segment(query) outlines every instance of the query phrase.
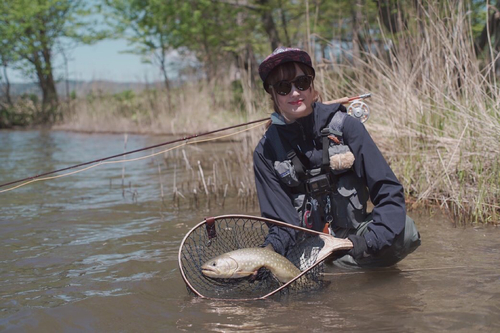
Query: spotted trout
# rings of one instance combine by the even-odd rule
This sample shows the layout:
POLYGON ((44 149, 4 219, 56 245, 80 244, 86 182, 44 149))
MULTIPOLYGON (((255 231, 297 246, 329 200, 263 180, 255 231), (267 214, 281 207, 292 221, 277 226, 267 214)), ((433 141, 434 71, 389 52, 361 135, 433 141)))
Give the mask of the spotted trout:
POLYGON ((261 267, 267 268, 280 282, 285 283, 291 280, 302 272, 285 257, 267 248, 244 248, 222 254, 208 261, 201 267, 202 273, 206 276, 213 278, 238 278, 245 277, 256 274, 261 267))
MULTIPOLYGON (((285 257, 268 248, 244 248, 225 253, 210 260, 203 264, 201 268, 203 275, 214 278, 238 278, 245 277, 256 274, 261 267, 267 268, 280 282, 285 283, 291 280, 302 272, 285 257)), ((347 250, 353 247, 352 242, 346 239, 336 238, 330 235, 324 234, 318 236, 323 241, 323 245, 316 258, 316 263, 325 259, 334 252, 340 250, 347 250)))

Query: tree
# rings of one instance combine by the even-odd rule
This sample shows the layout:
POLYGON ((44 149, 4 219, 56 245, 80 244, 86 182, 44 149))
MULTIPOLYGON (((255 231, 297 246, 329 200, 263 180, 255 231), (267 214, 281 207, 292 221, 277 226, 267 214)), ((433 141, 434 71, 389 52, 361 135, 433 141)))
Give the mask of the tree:
POLYGON ((169 89, 169 81, 167 67, 169 52, 175 50, 194 55, 203 66, 208 80, 215 77, 222 63, 228 56, 245 49, 252 35, 252 17, 246 17, 245 21, 240 20, 244 11, 244 6, 225 1, 201 0, 105 0, 107 10, 106 14, 117 35, 126 38, 134 50, 127 51, 143 55, 146 62, 151 60, 158 65, 163 74, 166 88, 169 89))
MULTIPOLYGON (((273 17, 273 11, 269 0, 255 0, 258 7, 258 11, 261 18, 262 26, 268 37, 272 51, 276 48, 281 44, 281 40, 273 17)), ((287 22, 284 19, 283 22, 287 22)))
POLYGON ((9 38, 6 32, 7 26, 5 25, 0 25, 0 65, 2 68, 2 72, 0 75, 0 82, 4 85, 3 89, 3 93, 5 97, 5 102, 8 104, 4 106, 3 101, 0 101, 0 108, 4 109, 8 106, 12 106, 13 104, 10 94, 10 83, 7 72, 7 69, 12 62, 14 62, 13 47, 12 49, 13 42, 12 38, 9 38))
POLYGON ((124 37, 134 48, 125 52, 141 55, 144 62, 149 62, 158 66, 162 74, 165 87, 167 91, 168 107, 171 110, 171 95, 170 91, 171 85, 167 66, 169 52, 182 46, 182 39, 177 32, 177 26, 179 23, 177 19, 177 9, 182 3, 178 0, 105 0, 106 7, 105 14, 108 21, 112 27, 116 37, 124 37))
POLYGON ((243 52, 249 44, 253 43, 255 22, 253 17, 245 12, 246 7, 223 1, 201 0, 188 0, 183 2, 182 7, 178 9, 179 17, 179 33, 183 36, 184 44, 184 48, 193 52, 204 67, 207 78, 209 81, 217 76, 220 71, 227 68, 227 59, 236 53, 243 52))
POLYGON ((42 111, 40 122, 49 122, 54 120, 54 110, 58 103, 58 97, 56 89, 56 80, 54 76, 54 66, 55 48, 57 44, 71 41, 89 43, 102 38, 102 34, 96 32, 94 28, 95 23, 90 20, 85 20, 86 16, 90 14, 90 10, 86 9, 84 0, 5 0, 0 3, 0 9, 1 41, 12 40, 11 53, 16 61, 15 68, 20 70, 27 77, 35 77, 42 92, 42 111))

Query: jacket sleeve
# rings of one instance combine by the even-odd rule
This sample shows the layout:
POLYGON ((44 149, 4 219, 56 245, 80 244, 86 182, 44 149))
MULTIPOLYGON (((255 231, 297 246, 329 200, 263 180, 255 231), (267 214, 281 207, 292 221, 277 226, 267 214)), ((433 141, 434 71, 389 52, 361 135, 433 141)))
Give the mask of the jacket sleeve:
MULTIPOLYGON (((264 143, 266 139, 263 139, 256 148, 253 155, 254 161, 255 182, 262 216, 264 217, 281 221, 294 225, 300 225, 298 214, 293 204, 290 190, 279 179, 274 169, 272 160, 268 157, 270 147, 264 143), (269 147, 265 153, 266 147, 269 147)), ((269 232, 263 245, 272 244, 276 252, 285 255, 287 250, 295 244, 296 237, 297 233, 294 229, 281 227, 274 225, 269 225, 269 232)))
POLYGON ((350 148, 355 157, 354 168, 357 175, 365 180, 367 186, 369 191, 370 198, 374 206, 372 213, 373 222, 368 227, 368 232, 364 235, 368 248, 368 252, 373 253, 377 252, 385 247, 392 245, 395 237, 402 233, 404 229, 406 216, 406 210, 403 187, 396 177, 385 159, 362 123, 351 117, 346 117, 343 130, 344 141, 350 148))

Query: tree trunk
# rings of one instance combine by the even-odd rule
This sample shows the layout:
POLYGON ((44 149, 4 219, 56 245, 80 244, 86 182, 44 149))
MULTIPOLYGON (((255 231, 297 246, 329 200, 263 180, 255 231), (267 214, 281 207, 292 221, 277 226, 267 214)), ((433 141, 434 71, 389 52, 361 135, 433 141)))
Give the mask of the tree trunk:
POLYGON ((51 61, 51 54, 49 49, 43 49, 43 53, 45 68, 44 73, 44 83, 46 94, 43 100, 44 105, 51 107, 57 106, 58 102, 58 97, 56 89, 56 84, 54 79, 52 66, 51 61))
POLYGON ((490 36, 490 40, 494 40, 496 45, 491 45, 498 51, 500 44, 500 9, 498 4, 495 10, 491 11, 491 14, 488 15, 488 20, 485 25, 480 35, 476 39, 474 45, 475 52, 478 57, 485 49, 489 42, 488 37, 488 31, 490 36))
POLYGON ((286 46, 288 47, 292 47, 291 42, 288 32, 287 23, 283 7, 282 2, 281 0, 279 2, 281 21, 285 37, 286 46))
POLYGON ((238 53, 234 53, 234 57, 239 68, 245 70, 248 75, 249 75, 250 79, 250 83, 252 90, 256 85, 256 78, 258 78, 258 67, 259 65, 256 58, 251 44, 247 43, 243 52, 238 53))
POLYGON ((167 102, 168 112, 172 112, 171 97, 171 93, 170 80, 169 80, 167 71, 166 66, 166 50, 163 46, 162 49, 162 53, 159 58, 160 65, 164 80, 164 83, 167 95, 167 102))
POLYGON ((389 32, 394 33, 404 30, 407 26, 404 13, 403 14, 402 9, 398 5, 398 0, 374 0, 377 5, 380 19, 389 32))
POLYGON ((415 9, 418 22, 418 28, 420 33, 419 36, 423 39, 425 35, 424 30, 425 32, 424 19, 424 5, 421 0, 414 0, 414 7, 415 9))
POLYGON ((258 0, 257 3, 259 6, 259 10, 261 18, 262 23, 265 31, 268 37, 272 50, 276 49, 281 43, 278 32, 272 14, 272 10, 269 4, 269 0, 258 0))
POLYGON ((3 75, 5 79, 5 87, 4 91, 6 100, 9 106, 13 106, 13 103, 10 94, 10 83, 7 72, 7 66, 4 62, 3 67, 3 75))
POLYGON ((56 121, 56 108, 58 104, 58 97, 54 78, 52 65, 51 50, 47 42, 45 27, 42 27, 39 31, 41 46, 39 50, 40 51, 35 51, 36 55, 36 59, 38 59, 39 66, 37 66, 37 75, 39 79, 40 88, 42 89, 42 117, 41 121, 44 123, 50 123, 56 121), (38 52, 42 53, 38 56, 38 52))
POLYGON ((55 109, 58 103, 58 98, 54 79, 52 71, 50 52, 50 50, 44 49, 42 52, 42 57, 36 52, 34 52, 32 62, 34 64, 38 80, 39 86, 42 91, 42 113, 40 121, 44 123, 55 121, 55 109))
POLYGON ((356 0, 354 7, 352 9, 352 58, 352 63, 354 67, 356 67, 361 57, 360 46, 360 40, 359 36, 360 32, 360 23, 362 20, 362 15, 361 11, 363 5, 362 0, 356 0))

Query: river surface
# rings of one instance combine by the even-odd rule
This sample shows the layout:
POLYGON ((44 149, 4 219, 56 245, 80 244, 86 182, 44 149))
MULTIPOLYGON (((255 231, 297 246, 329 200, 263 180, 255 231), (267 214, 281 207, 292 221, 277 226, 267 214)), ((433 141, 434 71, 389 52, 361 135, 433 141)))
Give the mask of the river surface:
MULTIPOLYGON (((378 271, 341 271, 331 267, 326 268, 329 285, 319 291, 273 300, 239 302, 206 300, 194 297, 188 293, 178 269, 178 248, 185 234, 205 217, 231 213, 258 214, 258 208, 250 205, 244 210, 233 192, 224 204, 192 205, 188 196, 177 207, 172 199, 173 181, 182 182, 180 163, 175 169, 165 158, 155 157, 124 164, 103 165, 71 176, 34 183, 0 194, 0 332, 86 332, 90 331, 107 332, 205 331, 226 332, 288 332, 299 329, 313 332, 336 331, 361 332, 471 332, 475 331, 500 332, 500 229, 488 226, 456 227, 436 210, 409 213, 416 221, 422 237, 422 246, 394 268, 378 271)), ((111 135, 34 131, 0 131, 0 183, 3 183, 165 141, 165 137, 111 135)), ((186 146, 186 151, 191 158, 209 159, 212 155, 239 149, 233 143, 186 146)))

